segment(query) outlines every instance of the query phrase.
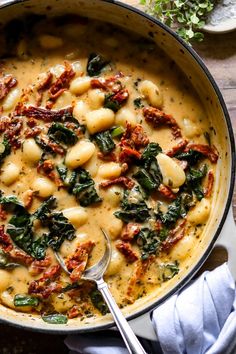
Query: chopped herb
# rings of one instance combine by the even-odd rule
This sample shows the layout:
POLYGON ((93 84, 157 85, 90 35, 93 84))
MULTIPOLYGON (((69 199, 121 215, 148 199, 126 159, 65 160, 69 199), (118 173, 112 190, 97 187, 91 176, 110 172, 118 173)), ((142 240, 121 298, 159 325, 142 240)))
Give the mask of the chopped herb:
POLYGON ((118 138, 123 135, 123 134, 125 131, 125 129, 121 126, 116 126, 118 127, 114 127, 111 131, 111 134, 112 138, 118 138))
POLYGON ((123 221, 127 223, 131 221, 143 222, 149 218, 150 218, 149 209, 147 205, 143 199, 143 197, 138 187, 134 187, 131 191, 126 190, 124 193, 124 197, 121 203, 121 207, 122 209, 114 213, 115 216, 123 221))
POLYGON ((89 76, 96 76, 100 74, 101 72, 109 62, 109 61, 105 59, 100 55, 95 53, 91 53, 88 60, 87 67, 87 72, 89 76))
POLYGON ((67 316, 66 316, 62 314, 51 314, 47 315, 42 315, 42 317, 43 321, 48 323, 51 324, 65 324, 69 321, 68 320, 67 316))
POLYGON ((114 150, 115 146, 116 146, 112 138, 112 136, 109 130, 106 130, 106 131, 95 134, 93 137, 102 153, 107 154, 114 150))
POLYGON ((36 307, 38 306, 39 302, 38 298, 27 295, 20 294, 16 294, 14 298, 14 306, 19 307, 27 306, 36 307))
POLYGON ((0 164, 3 163, 5 157, 9 155, 10 155, 11 151, 11 146, 7 138, 5 137, 4 137, 2 142, 0 144, 0 164))
POLYGON ((49 138, 53 140, 59 144, 63 144, 67 146, 70 146, 75 144, 78 140, 78 138, 76 134, 71 130, 65 127, 63 124, 59 123, 53 123, 50 127, 48 131, 48 134, 49 138))
POLYGON ((98 309, 102 315, 106 315, 109 311, 108 307, 104 301, 104 300, 100 291, 99 290, 95 290, 91 292, 90 295, 91 300, 94 306, 94 307, 98 309))

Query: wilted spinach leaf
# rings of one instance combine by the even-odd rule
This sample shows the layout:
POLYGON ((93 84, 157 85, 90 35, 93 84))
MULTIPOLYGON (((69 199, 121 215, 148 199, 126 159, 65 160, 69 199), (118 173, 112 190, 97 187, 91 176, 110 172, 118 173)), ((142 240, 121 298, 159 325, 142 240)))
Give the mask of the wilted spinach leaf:
POLYGON ((191 149, 187 152, 184 152, 176 154, 174 157, 180 160, 185 160, 192 166, 196 164, 201 159, 203 155, 199 152, 191 149))
POLYGON ((2 142, 0 144, 0 164, 3 163, 5 157, 9 155, 10 155, 11 151, 11 146, 7 138, 5 137, 4 137, 2 142))
POLYGON ((161 241, 159 232, 155 230, 151 230, 148 228, 142 228, 136 237, 137 237, 137 242, 138 246, 142 249, 141 257, 143 260, 148 258, 150 254, 155 254, 160 246, 161 245, 161 241))
POLYGON ((201 184, 203 178, 206 176, 207 172, 207 165, 205 164, 199 169, 198 170, 190 167, 187 173, 186 174, 186 185, 189 190, 193 191, 196 196, 198 200, 200 200, 204 197, 204 193, 203 188, 201 184))
POLYGON ((89 76, 96 76, 100 74, 101 72, 109 62, 109 61, 104 58, 100 55, 95 53, 91 53, 88 60, 87 67, 87 72, 89 76))
POLYGON ((116 211, 114 214, 116 217, 127 223, 131 221, 143 222, 149 218, 150 218, 149 209, 147 205, 143 199, 143 197, 138 187, 134 187, 131 191, 125 190, 123 199, 121 203, 121 210, 116 211), (133 197, 131 196, 136 195, 133 197))
POLYGON ((158 188, 158 187, 162 181, 162 177, 161 172, 158 165, 156 157, 157 154, 162 151, 161 147, 156 143, 150 143, 144 150, 141 157, 140 163, 141 167, 139 169, 133 176, 138 182, 145 192, 150 193, 154 190, 158 188))
POLYGON ((111 152, 115 148, 115 144, 112 138, 111 134, 109 130, 106 130, 106 131, 99 133, 95 134, 93 137, 102 153, 107 154, 111 152))
POLYGON ((91 292, 90 295, 91 300, 94 306, 94 307, 98 309, 102 315, 106 315, 109 311, 108 307, 104 301, 104 300, 100 291, 99 290, 95 290, 91 292))
POLYGON ((105 95, 104 107, 107 108, 111 109, 112 111, 116 112, 121 108, 121 104, 115 99, 114 98, 115 94, 113 93, 109 93, 105 95))
POLYGON ((53 123, 50 127, 48 131, 48 134, 49 138, 60 144, 65 144, 63 145, 69 146, 74 145, 78 140, 78 138, 76 134, 71 130, 65 127, 63 124, 59 123, 53 123))
POLYGON ((179 273, 179 265, 178 261, 176 261, 173 263, 164 264, 161 268, 162 272, 162 279, 163 281, 167 281, 169 280, 179 273))

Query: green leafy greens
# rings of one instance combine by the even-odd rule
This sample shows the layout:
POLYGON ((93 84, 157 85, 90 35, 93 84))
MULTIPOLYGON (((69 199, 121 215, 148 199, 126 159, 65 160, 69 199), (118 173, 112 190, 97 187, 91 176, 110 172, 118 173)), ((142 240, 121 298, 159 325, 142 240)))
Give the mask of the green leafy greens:
POLYGON ((0 165, 3 162, 5 157, 9 155, 10 155, 11 151, 11 146, 7 138, 5 137, 4 137, 2 142, 0 144, 0 165))
POLYGON ((102 153, 107 154, 111 152, 115 148, 115 144, 112 138, 112 136, 109 130, 108 130, 101 132, 94 135, 93 137, 102 153))
POLYGON ((141 167, 139 169, 133 176, 138 182, 145 192, 150 193, 158 187, 162 181, 162 176, 157 162, 156 155, 162 151, 161 147, 156 143, 150 143, 144 150, 141 157, 140 163, 141 167))
POLYGON ((48 134, 49 138, 60 144, 62 144, 67 146, 74 145, 78 140, 78 138, 76 134, 71 130, 65 127, 63 124, 59 123, 53 123, 50 127, 48 131, 48 134))
POLYGON ((57 313, 59 314, 54 314, 42 315, 42 318, 44 322, 51 324, 65 324, 69 321, 68 320, 67 316, 57 313))
POLYGON ((100 55, 95 53, 91 53, 88 59, 87 68, 87 72, 89 76, 96 76, 100 74, 101 72, 109 62, 100 55))
POLYGON ((124 191, 124 195, 123 199, 121 203, 121 210, 116 211, 114 214, 116 217, 127 223, 131 221, 142 222, 143 222, 149 218, 150 218, 149 208, 143 199, 143 197, 138 187, 134 187, 131 191, 128 190, 124 191))
POLYGON ((140 3, 146 7, 146 11, 150 14, 157 17, 160 21, 166 24, 166 25, 175 29, 177 28, 177 32, 184 40, 188 42, 192 40, 198 41, 202 41, 204 37, 203 33, 198 31, 205 25, 205 23, 208 15, 213 9, 217 2, 216 0, 188 0, 190 1, 182 0, 140 0, 140 3))
POLYGON ((109 311, 108 307, 104 301, 104 300, 100 291, 99 290, 95 290, 90 293, 90 297, 92 302, 96 309, 97 308, 99 310, 102 315, 106 315, 109 311))
POLYGON ((16 245, 34 258, 39 259, 44 259, 47 247, 52 247, 53 249, 58 250, 65 239, 72 240, 75 236, 75 229, 65 216, 60 212, 52 212, 56 204, 56 197, 51 197, 44 201, 38 209, 33 214, 29 214, 21 204, 10 196, 3 198, 5 204, 14 203, 15 208, 14 210, 14 214, 9 221, 7 228, 7 232, 11 237, 16 245), (39 237, 34 232, 34 221, 39 219, 43 226, 48 228, 49 232, 39 237))
POLYGON ((95 188, 95 184, 89 173, 85 169, 79 168, 73 171, 69 177, 67 168, 63 166, 58 166, 57 170, 64 183, 68 188, 69 193, 74 195, 81 206, 86 206, 102 201, 97 192, 95 188))

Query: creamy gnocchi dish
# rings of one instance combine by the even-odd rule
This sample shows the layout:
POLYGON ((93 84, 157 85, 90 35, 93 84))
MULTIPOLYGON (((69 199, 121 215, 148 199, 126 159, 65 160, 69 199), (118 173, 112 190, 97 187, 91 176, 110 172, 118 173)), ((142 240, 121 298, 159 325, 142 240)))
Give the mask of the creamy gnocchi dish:
POLYGON ((43 320, 49 323, 64 323, 73 318, 85 319, 105 315, 108 310, 94 283, 81 279, 86 268, 94 264, 102 257, 105 247, 101 227, 109 236, 112 243, 112 256, 105 278, 115 299, 121 308, 127 307, 156 290, 161 294, 164 284, 182 272, 201 239, 202 232, 210 214, 218 152, 213 143, 214 130, 195 91, 173 61, 165 56, 150 40, 127 33, 110 25, 73 16, 51 19, 35 16, 13 21, 1 28, 0 97, 0 188, 0 300, 3 305, 17 311, 41 315, 43 320), (71 275, 65 273, 55 258, 55 251, 60 252, 71 275))

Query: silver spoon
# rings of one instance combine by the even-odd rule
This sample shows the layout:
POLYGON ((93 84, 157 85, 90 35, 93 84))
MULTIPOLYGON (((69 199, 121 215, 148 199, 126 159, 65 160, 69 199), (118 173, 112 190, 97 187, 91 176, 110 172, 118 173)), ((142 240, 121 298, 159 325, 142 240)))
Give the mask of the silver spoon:
MULTIPOLYGON (((96 264, 89 268, 85 270, 81 279, 93 281, 97 284, 97 287, 100 291, 109 309, 120 332, 128 350, 130 354, 147 354, 140 343, 127 321, 121 311, 114 299, 110 291, 106 282, 104 281, 103 276, 109 264, 111 257, 111 245, 110 240, 106 233, 101 229, 106 241, 106 248, 103 257, 96 264)), ((57 252, 55 252, 56 259, 66 273, 70 274, 61 255, 57 252)))

